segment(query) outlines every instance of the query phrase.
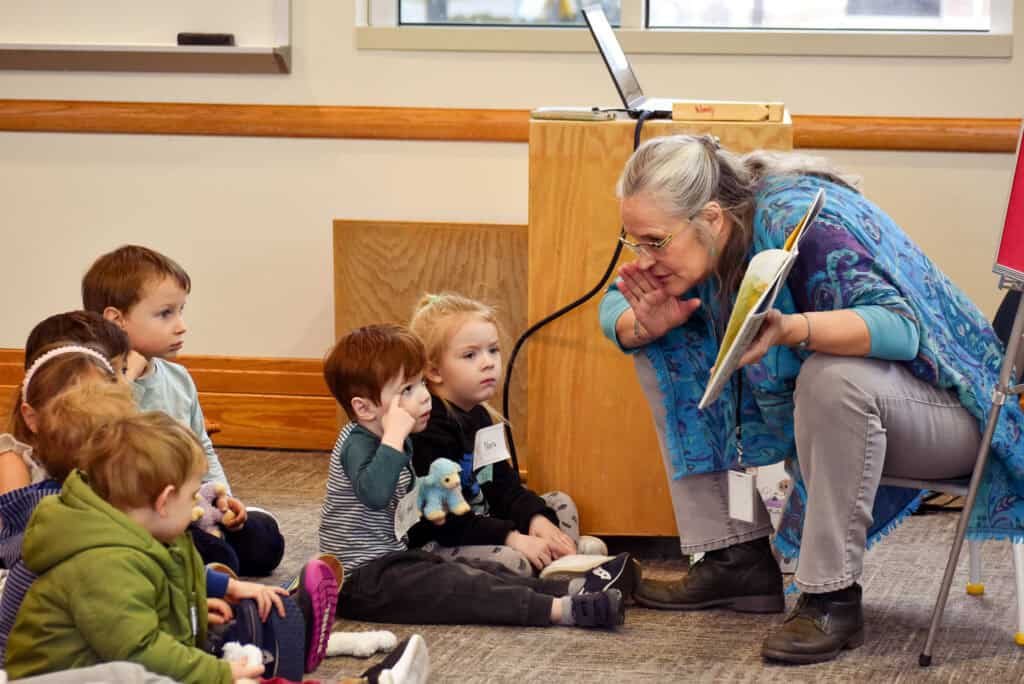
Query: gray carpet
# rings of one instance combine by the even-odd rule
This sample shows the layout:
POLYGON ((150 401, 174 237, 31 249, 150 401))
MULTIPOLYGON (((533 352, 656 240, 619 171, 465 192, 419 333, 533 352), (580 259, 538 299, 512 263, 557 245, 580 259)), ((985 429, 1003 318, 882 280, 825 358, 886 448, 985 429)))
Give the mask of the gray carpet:
MULTIPOLYGON (((720 611, 685 613, 629 608, 626 625, 615 633, 563 628, 460 627, 388 625, 339 621, 334 630, 391 630, 400 638, 418 632, 426 638, 432 660, 433 682, 469 683, 730 681, 755 682, 1015 682, 1024 681, 1024 650, 1014 644, 1016 609, 1010 544, 991 541, 984 546, 985 596, 966 596, 966 553, 955 581, 935 651, 935 664, 925 671, 916 665, 957 518, 944 514, 913 517, 868 554, 863 580, 868 634, 864 646, 826 664, 797 667, 763 663, 759 655, 760 640, 768 629, 782 622, 783 615, 756 616, 720 611)), ((237 496, 249 504, 268 508, 279 518, 287 543, 286 557, 272 579, 282 579, 295 573, 305 559, 316 552, 316 531, 327 471, 327 454, 223 449, 219 450, 237 496)), ((332 681, 341 676, 358 674, 379 657, 367 660, 345 657, 328 659, 310 678, 332 681)), ((662 561, 644 566, 647 572, 663 576, 682 572, 680 564, 662 561)))

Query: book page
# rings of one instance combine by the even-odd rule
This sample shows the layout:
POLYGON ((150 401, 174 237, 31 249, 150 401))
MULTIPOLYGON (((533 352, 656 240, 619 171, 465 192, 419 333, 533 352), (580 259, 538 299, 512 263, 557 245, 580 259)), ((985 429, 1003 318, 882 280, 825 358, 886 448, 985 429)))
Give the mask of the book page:
POLYGON ((765 250, 753 256, 741 283, 735 305, 729 319, 713 372, 698 408, 702 410, 718 398, 726 382, 738 366, 740 360, 758 333, 764 318, 771 309, 797 257, 799 244, 809 226, 816 218, 824 203, 825 193, 823 189, 819 189, 807 210, 789 236, 782 249, 765 250))

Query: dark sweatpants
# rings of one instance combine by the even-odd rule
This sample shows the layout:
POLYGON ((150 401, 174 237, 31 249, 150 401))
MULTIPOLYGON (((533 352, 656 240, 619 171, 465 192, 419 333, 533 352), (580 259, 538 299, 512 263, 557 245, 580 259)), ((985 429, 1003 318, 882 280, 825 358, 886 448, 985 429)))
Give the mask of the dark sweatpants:
POLYGON ((549 626, 553 598, 568 594, 568 581, 521 577, 500 564, 487 561, 448 561, 434 554, 419 549, 390 553, 347 572, 339 597, 337 615, 346 619, 405 624, 472 624, 538 626, 549 626))
POLYGON ((194 525, 190 525, 194 545, 205 563, 220 562, 231 568, 237 575, 260 577, 270 575, 282 560, 285 548, 285 542, 276 522, 272 516, 260 510, 249 510, 244 526, 239 531, 225 531, 223 537, 214 536, 200 530, 194 525))

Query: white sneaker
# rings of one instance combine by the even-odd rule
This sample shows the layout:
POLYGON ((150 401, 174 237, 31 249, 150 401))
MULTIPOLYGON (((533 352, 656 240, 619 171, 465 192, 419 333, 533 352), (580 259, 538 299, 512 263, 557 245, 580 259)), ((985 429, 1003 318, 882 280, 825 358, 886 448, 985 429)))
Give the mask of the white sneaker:
POLYGON ((539 578, 550 579, 570 579, 582 576, 604 563, 612 559, 612 557, 605 555, 574 554, 561 557, 544 568, 539 574, 539 578))
POLYGON ((429 654, 425 640, 419 634, 415 634, 410 637, 401 656, 394 666, 381 672, 378 680, 380 684, 426 684, 430 671, 429 654))

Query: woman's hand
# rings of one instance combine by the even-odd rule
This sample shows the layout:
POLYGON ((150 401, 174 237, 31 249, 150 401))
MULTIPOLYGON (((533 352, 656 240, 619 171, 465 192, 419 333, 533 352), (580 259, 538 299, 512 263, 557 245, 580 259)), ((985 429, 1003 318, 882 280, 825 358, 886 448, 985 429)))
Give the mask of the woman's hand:
POLYGON ((759 362, 765 355, 771 347, 779 345, 788 345, 792 339, 805 339, 801 337, 794 337, 794 332, 797 328, 804 329, 804 317, 800 314, 782 314, 778 309, 772 309, 765 315, 760 330, 747 350, 740 358, 739 367, 759 362))
POLYGON ((575 542, 555 525, 545 515, 537 514, 531 519, 529 527, 529 535, 544 540, 553 559, 561 558, 566 555, 576 554, 577 550, 575 542))
POLYGON ((242 581, 229 579, 225 597, 235 602, 245 599, 251 599, 256 602, 261 621, 266 620, 272 608, 276 608, 279 615, 285 618, 285 609, 280 596, 287 596, 287 591, 281 587, 265 585, 253 582, 242 581))
POLYGON ((233 618, 233 612, 229 604, 225 600, 214 598, 207 598, 208 610, 208 623, 216 625, 225 624, 233 618))
POLYGON ((639 266, 637 262, 630 262, 620 266, 618 287, 629 304, 639 325, 638 341, 649 342, 662 337, 670 330, 684 324, 701 303, 699 299, 681 300, 667 293, 650 273, 639 266))
POLYGON ((553 559, 546 540, 530 535, 524 535, 513 529, 506 538, 504 544, 524 554, 535 569, 539 571, 551 563, 553 559))

